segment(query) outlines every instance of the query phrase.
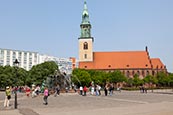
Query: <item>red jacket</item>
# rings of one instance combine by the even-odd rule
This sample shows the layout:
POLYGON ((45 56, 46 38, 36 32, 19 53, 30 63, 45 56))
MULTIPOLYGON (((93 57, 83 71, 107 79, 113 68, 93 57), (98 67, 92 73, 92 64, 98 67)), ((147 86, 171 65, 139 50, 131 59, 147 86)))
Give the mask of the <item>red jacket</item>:
POLYGON ((85 85, 83 91, 87 91, 87 87, 85 85))

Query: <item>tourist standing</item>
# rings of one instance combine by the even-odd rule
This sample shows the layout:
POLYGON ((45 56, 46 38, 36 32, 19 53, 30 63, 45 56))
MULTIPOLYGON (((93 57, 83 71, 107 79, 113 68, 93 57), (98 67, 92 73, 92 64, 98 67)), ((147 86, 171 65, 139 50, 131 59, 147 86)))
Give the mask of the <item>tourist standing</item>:
POLYGON ((94 90, 95 90, 94 86, 91 86, 91 95, 94 95, 94 90))
POLYGON ((108 88, 107 83, 104 88, 105 96, 107 96, 108 90, 108 88))
POLYGON ((80 95, 83 95, 83 87, 81 85, 79 89, 80 89, 80 95))
POLYGON ((4 107, 9 107, 10 100, 11 98, 11 91, 9 86, 6 87, 5 96, 4 107))
POLYGON ((48 100, 49 92, 47 87, 45 87, 44 92, 44 97, 43 98, 45 106, 46 105, 48 104, 48 100))
POLYGON ((98 89, 99 95, 101 95, 101 86, 99 84, 98 87, 99 91, 98 89))
POLYGON ((112 96, 113 92, 113 86, 114 85, 110 84, 109 89, 109 95, 112 96))
POLYGON ((60 94, 60 86, 58 84, 55 89, 55 94, 54 95, 55 97, 60 94))
POLYGON ((41 91, 40 86, 38 85, 35 90, 36 95, 40 95, 39 94, 41 91))
POLYGON ((95 90, 96 96, 99 96, 99 87, 100 86, 96 85, 95 90))
POLYGON ((84 96, 86 96, 87 88, 85 85, 83 89, 84 93, 84 96))

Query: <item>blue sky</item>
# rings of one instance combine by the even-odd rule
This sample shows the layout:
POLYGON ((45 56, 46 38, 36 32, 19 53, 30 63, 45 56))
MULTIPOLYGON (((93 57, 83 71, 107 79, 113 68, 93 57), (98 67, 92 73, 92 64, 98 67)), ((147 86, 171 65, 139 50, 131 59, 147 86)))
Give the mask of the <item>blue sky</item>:
MULTIPOLYGON (((92 35, 95 39, 94 44, 94 51, 138 51, 145 50, 145 46, 148 46, 150 57, 155 58, 159 57, 166 66, 169 72, 173 72, 173 6, 173 0, 87 0, 87 4, 89 12, 90 17, 90 21, 92 25, 92 35)), ((84 0, 0 0, 0 48, 12 49, 21 50, 32 51, 59 57, 74 57, 78 58, 78 38, 80 35, 80 27, 81 19, 83 8, 84 0)))

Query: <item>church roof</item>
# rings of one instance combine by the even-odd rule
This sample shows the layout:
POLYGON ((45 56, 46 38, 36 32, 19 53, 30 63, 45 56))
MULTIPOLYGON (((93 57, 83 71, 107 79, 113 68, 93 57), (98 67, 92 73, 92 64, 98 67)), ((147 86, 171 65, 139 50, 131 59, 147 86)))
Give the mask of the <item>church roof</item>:
POLYGON ((153 69, 163 69, 164 67, 164 65, 159 58, 151 58, 151 62, 153 66, 153 69))
POLYGON ((140 68, 144 69, 151 68, 151 65, 149 56, 147 51, 123 51, 121 52, 94 52, 93 55, 93 62, 79 62, 79 68, 94 69, 125 69, 136 68, 140 68))

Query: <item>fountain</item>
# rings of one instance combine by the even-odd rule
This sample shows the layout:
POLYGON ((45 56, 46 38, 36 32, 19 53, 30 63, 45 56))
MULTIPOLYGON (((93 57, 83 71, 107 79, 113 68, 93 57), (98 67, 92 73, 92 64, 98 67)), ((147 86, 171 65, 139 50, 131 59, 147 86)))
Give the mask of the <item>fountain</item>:
POLYGON ((60 86, 60 90, 63 91, 64 91, 68 88, 69 89, 71 89, 71 75, 67 75, 66 73, 61 73, 61 72, 56 70, 54 74, 55 75, 52 75, 48 76, 44 84, 46 85, 44 86, 47 86, 50 91, 53 91, 58 84, 60 86))

